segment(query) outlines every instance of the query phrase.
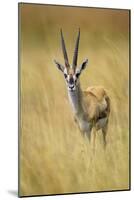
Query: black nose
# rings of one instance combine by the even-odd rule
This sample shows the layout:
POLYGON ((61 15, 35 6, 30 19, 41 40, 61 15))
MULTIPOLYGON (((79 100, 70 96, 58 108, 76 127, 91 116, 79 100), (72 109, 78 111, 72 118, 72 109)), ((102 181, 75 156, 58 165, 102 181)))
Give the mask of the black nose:
POLYGON ((74 88, 74 84, 73 86, 69 86, 70 89, 72 90, 74 88))
POLYGON ((74 84, 74 80, 73 77, 70 77, 69 82, 69 84, 74 84))

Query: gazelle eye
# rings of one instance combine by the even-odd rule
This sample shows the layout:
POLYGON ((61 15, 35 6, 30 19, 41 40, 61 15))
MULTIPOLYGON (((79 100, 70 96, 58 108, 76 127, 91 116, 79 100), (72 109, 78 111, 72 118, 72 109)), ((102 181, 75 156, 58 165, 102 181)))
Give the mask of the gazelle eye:
POLYGON ((80 74, 81 73, 76 73, 76 77, 78 78, 80 74))
POLYGON ((64 74, 64 77, 67 78, 67 74, 64 74))

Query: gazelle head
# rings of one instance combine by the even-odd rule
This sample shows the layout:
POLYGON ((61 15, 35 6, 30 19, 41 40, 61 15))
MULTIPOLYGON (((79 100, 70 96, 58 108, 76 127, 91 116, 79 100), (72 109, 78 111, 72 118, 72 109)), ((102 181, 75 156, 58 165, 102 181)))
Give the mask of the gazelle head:
POLYGON ((74 52, 73 58, 73 62, 71 66, 69 63, 69 62, 66 49, 65 43, 62 31, 61 29, 61 41, 63 54, 65 62, 65 65, 60 64, 60 63, 55 60, 54 61, 59 70, 64 74, 65 82, 66 80, 67 87, 69 91, 75 91, 77 87, 77 86, 79 83, 79 78, 82 71, 83 70, 84 70, 88 61, 88 59, 84 60, 80 66, 77 66, 78 51, 80 36, 80 28, 78 34, 76 41, 74 52))

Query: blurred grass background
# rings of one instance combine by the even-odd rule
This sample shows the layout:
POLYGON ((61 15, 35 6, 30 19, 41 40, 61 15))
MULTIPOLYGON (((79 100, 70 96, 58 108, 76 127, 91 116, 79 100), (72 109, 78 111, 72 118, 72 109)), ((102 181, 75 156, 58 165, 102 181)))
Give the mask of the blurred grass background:
POLYGON ((19 43, 20 53, 20 76, 21 104, 20 143, 20 185, 19 192, 22 196, 44 194, 69 193, 97 191, 118 190, 129 189, 129 10, 121 10, 86 8, 57 6, 39 5, 19 3, 19 24, 20 30, 19 35, 20 39, 19 43), (70 62, 72 62, 72 59, 77 32, 80 26, 81 32, 81 36, 78 61, 79 65, 84 58, 89 58, 89 63, 87 68, 83 73, 81 77, 81 83, 83 90, 92 85, 102 85, 108 90, 111 100, 111 112, 109 129, 107 138, 108 142, 106 151, 104 153, 102 142, 102 136, 99 131, 96 140, 96 151, 95 156, 92 151, 92 142, 90 145, 81 135, 73 120, 71 109, 68 101, 66 88, 63 76, 57 69, 53 62, 53 58, 63 63, 60 40, 60 28, 64 29, 63 30, 70 62))

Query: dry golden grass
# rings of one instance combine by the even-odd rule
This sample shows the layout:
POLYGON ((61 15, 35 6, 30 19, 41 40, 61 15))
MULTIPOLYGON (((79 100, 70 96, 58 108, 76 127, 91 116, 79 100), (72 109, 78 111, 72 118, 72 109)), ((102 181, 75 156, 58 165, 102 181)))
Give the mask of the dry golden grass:
POLYGON ((68 193, 98 191, 129 189, 129 97, 129 61, 128 26, 128 11, 117 11, 89 9, 46 7, 20 4, 21 15, 20 26, 21 30, 20 47, 20 72, 21 78, 20 82, 21 94, 21 113, 20 136, 20 195, 25 196, 30 195, 47 194, 68 193), (81 76, 81 85, 84 90, 90 85, 103 85, 108 91, 111 98, 111 112, 109 129, 107 138, 108 142, 106 152, 103 149, 101 132, 98 132, 96 140, 96 151, 93 155, 92 146, 92 141, 90 145, 87 140, 83 138, 74 122, 70 106, 68 101, 66 88, 64 79, 53 63, 54 58, 63 61, 62 54, 60 47, 59 28, 62 27, 64 31, 69 57, 72 58, 74 43, 77 32, 77 27, 81 27, 81 36, 79 54, 79 64, 85 57, 89 58, 89 65, 85 71, 81 76))

